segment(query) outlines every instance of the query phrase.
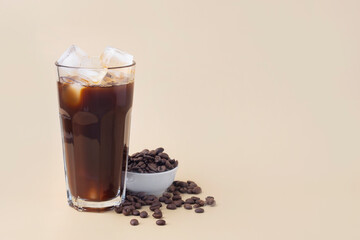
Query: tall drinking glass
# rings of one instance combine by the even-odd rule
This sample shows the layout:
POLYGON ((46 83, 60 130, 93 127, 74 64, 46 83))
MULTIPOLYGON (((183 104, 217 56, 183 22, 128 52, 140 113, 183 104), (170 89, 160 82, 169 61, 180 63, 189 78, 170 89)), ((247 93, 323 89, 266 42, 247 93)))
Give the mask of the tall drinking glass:
POLYGON ((95 69, 65 66, 56 63, 58 74, 57 84, 59 101, 59 110, 63 147, 63 156, 67 195, 67 199, 70 206, 80 211, 103 212, 121 204, 125 196, 129 136, 134 87, 135 61, 131 65, 104 69, 95 69), (100 82, 93 83, 82 76, 94 74, 104 75, 100 82))

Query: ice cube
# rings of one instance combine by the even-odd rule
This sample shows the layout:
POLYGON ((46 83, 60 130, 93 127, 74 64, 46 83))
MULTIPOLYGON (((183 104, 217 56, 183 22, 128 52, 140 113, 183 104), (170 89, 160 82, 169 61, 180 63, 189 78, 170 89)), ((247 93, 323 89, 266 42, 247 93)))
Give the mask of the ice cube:
POLYGON ((124 66, 131 65, 133 62, 133 56, 125 52, 119 50, 115 48, 110 47, 106 47, 103 53, 101 54, 100 59, 103 66, 107 68, 124 66))
POLYGON ((66 66, 61 68, 60 71, 61 76, 73 77, 78 76, 80 80, 84 83, 82 84, 91 85, 100 83, 106 74, 107 73, 107 69, 103 67, 100 61, 100 57, 89 57, 86 52, 81 49, 75 45, 71 45, 62 55, 57 62, 59 65, 66 66))
POLYGON ((86 57, 82 59, 81 67, 83 68, 78 69, 78 73, 80 78, 90 82, 91 85, 91 83, 96 84, 100 83, 107 73, 107 69, 102 66, 99 57, 86 57))
POLYGON ((57 62, 60 65, 72 67, 81 67, 81 63, 82 63, 84 58, 88 58, 88 55, 81 49, 75 45, 71 45, 62 55, 57 62))

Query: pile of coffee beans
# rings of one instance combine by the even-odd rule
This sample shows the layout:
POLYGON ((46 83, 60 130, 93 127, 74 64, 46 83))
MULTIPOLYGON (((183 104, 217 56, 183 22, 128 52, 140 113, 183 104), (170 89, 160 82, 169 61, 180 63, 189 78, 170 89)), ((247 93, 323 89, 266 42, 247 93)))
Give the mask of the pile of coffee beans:
POLYGON ((129 156, 128 163, 128 171, 132 172, 143 173, 154 173, 168 171, 177 167, 178 165, 178 161, 170 158, 168 154, 164 152, 164 148, 160 147, 152 151, 145 149, 142 151, 129 156))
MULTIPOLYGON (((193 181, 174 181, 164 194, 163 193, 161 197, 157 197, 153 195, 149 195, 142 193, 126 192, 126 198, 122 205, 115 208, 115 212, 127 216, 140 216, 140 218, 147 218, 149 214, 145 211, 138 211, 144 206, 150 206, 150 211, 153 211, 152 217, 157 219, 156 224, 160 226, 166 225, 166 221, 162 219, 163 215, 161 208, 164 205, 166 205, 166 209, 173 210, 183 207, 188 210, 195 208, 195 213, 203 213, 204 211, 203 206, 215 206, 215 201, 214 197, 210 196, 207 197, 203 200, 196 196, 192 196, 184 200, 183 200, 181 195, 184 193, 193 194, 197 194, 201 193, 201 188, 193 181)), ((138 225, 139 223, 137 219, 131 219, 130 224, 134 226, 138 225)))

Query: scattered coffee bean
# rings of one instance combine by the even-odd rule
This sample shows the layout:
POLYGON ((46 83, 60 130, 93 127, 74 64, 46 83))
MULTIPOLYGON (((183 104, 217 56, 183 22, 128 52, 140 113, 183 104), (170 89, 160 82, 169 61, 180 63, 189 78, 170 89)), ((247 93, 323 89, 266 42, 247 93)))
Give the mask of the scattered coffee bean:
POLYGON ((191 204, 187 203, 185 205, 184 203, 184 208, 188 210, 191 210, 192 208, 191 204))
POLYGON ((132 213, 132 215, 137 216, 141 215, 139 214, 141 213, 137 210, 133 210, 132 213))
POLYGON ((204 211, 204 209, 202 208, 199 208, 195 209, 195 212, 198 213, 203 213, 204 211))
POLYGON ((148 213, 145 211, 141 211, 140 213, 140 217, 143 218, 147 218, 148 217, 148 213))
POLYGON ((159 212, 154 212, 152 215, 153 217, 158 219, 161 218, 163 217, 161 216, 163 216, 161 211, 159 212))
POLYGON ((209 196, 207 197, 206 197, 205 201, 206 199, 206 205, 213 206, 216 204, 215 199, 214 201, 214 197, 209 196))
MULTIPOLYGON (((215 206, 215 200, 213 196, 208 196, 203 200, 196 196, 192 196, 184 201, 182 198, 182 194, 186 193, 197 194, 201 193, 201 188, 194 182, 189 180, 187 181, 174 181, 165 193, 160 197, 152 195, 148 195, 144 193, 136 193, 127 191, 125 201, 120 206, 116 206, 113 210, 117 213, 122 213, 126 216, 134 215, 143 218, 149 217, 147 211, 140 211, 136 209, 142 209, 142 206, 149 206, 150 210, 153 211, 152 216, 157 219, 160 219, 155 223, 158 225, 166 225, 165 221, 161 219, 163 215, 161 208, 165 202, 167 209, 174 210, 182 206, 187 210, 195 209, 195 213, 203 213, 204 211, 203 206, 215 206)), ((161 166, 165 166, 166 160, 173 165, 177 162, 171 158, 167 159, 160 156, 163 151, 164 150, 158 149, 150 151, 146 149, 141 152, 140 156, 134 156, 135 161, 142 166, 143 164, 150 172, 156 162, 157 166, 157 170, 161 166), (143 158, 152 160, 153 165, 145 164, 143 158)), ((138 225, 139 223, 135 218, 130 221, 130 225, 138 225)))
POLYGON ((149 151, 147 148, 142 151, 129 156, 128 161, 128 172, 149 173, 164 172, 176 168, 178 165, 178 161, 170 158, 169 155, 165 153, 163 148, 160 147, 154 150, 149 151))
POLYGON ((135 226, 139 224, 138 220, 136 219, 131 219, 130 224, 133 226, 135 226))
POLYGON ((177 206, 173 203, 167 205, 167 209, 173 210, 177 208, 177 206))
POLYGON ((205 205, 205 201, 201 200, 198 200, 197 203, 199 206, 204 206, 205 205))
POLYGON ((130 216, 132 214, 132 210, 128 208, 124 208, 122 212, 124 216, 125 215, 126 216, 130 216))
POLYGON ((119 214, 122 213, 123 209, 123 208, 122 204, 121 206, 117 206, 114 208, 115 212, 119 214))
POLYGON ((200 187, 194 187, 192 191, 192 193, 197 194, 201 193, 202 191, 200 187))
POLYGON ((171 198, 172 196, 172 194, 168 192, 164 192, 166 193, 163 193, 163 197, 167 198, 171 198))
POLYGON ((179 200, 183 198, 179 195, 174 195, 172 198, 173 201, 179 200))
POLYGON ((166 225, 166 221, 161 219, 162 220, 158 220, 157 219, 156 224, 160 226, 166 225))

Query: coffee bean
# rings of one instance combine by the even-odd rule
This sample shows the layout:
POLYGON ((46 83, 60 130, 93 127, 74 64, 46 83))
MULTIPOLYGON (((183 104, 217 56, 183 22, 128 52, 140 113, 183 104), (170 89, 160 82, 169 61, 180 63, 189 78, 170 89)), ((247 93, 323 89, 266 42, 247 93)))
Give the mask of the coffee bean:
POLYGON ((141 204, 140 202, 136 202, 138 203, 134 203, 136 204, 134 205, 136 209, 140 209, 142 205, 141 204))
POLYGON ((146 211, 142 211, 141 213, 140 211, 140 217, 143 218, 147 218, 148 217, 148 213, 146 211))
POLYGON ((161 158, 169 159, 169 158, 168 154, 167 154, 163 152, 158 154, 161 158))
POLYGON ((186 203, 185 205, 184 203, 184 208, 188 210, 191 210, 192 208, 191 204, 186 203))
POLYGON ((130 224, 133 226, 135 226, 139 224, 138 220, 136 219, 131 219, 130 224))
POLYGON ((160 147, 156 149, 155 148, 156 154, 162 153, 164 150, 164 148, 160 147))
POLYGON ((174 195, 172 198, 173 202, 174 201, 182 199, 180 195, 174 195))
POLYGON ((194 187, 192 191, 192 193, 197 194, 201 193, 202 191, 200 187, 194 187))
POLYGON ((175 191, 174 190, 173 195, 179 195, 182 194, 178 191, 175 191))
POLYGON ((116 213, 120 214, 120 212, 121 214, 123 210, 123 206, 116 206, 114 209, 116 213))
POLYGON ((183 203, 182 200, 176 200, 178 201, 175 201, 172 203, 176 205, 176 207, 181 207, 183 203))
POLYGON ((202 200, 198 200, 197 203, 198 205, 203 206, 205 205, 205 202, 202 200))
POLYGON ((158 220, 157 219, 156 224, 160 226, 166 225, 166 221, 161 219, 162 220, 158 220))
POLYGON ((186 193, 187 192, 187 188, 183 188, 183 187, 179 189, 180 193, 186 193))
POLYGON ((128 172, 148 173, 163 172, 173 169, 177 166, 178 162, 172 159, 170 159, 169 155, 165 153, 163 148, 159 148, 150 151, 146 149, 139 153, 132 154, 128 159, 128 172))
POLYGON ((174 188, 176 187, 172 185, 166 190, 169 192, 174 192, 176 188, 174 188))
POLYGON ((164 203, 167 204, 169 204, 173 202, 171 199, 166 199, 164 203))
POLYGON ((206 205, 213 206, 216 204, 215 200, 213 199, 207 199, 206 201, 206 205))
POLYGON ((161 202, 166 202, 164 201, 168 198, 162 196, 162 197, 159 198, 160 203, 161 202))
POLYGON ((122 212, 124 216, 125 215, 126 216, 130 216, 132 214, 132 210, 128 208, 124 208, 122 212))
POLYGON ((155 211, 155 210, 160 208, 160 206, 152 206, 149 208, 151 211, 155 211))
POLYGON ((177 208, 177 206, 173 203, 167 205, 167 209, 173 210, 177 208))
POLYGON ((200 199, 199 197, 192 196, 191 199, 192 199, 196 202, 197 200, 201 200, 200 199))
POLYGON ((203 213, 204 211, 204 209, 202 208, 199 208, 195 209, 195 212, 198 213, 203 213))
POLYGON ((166 193, 163 193, 163 197, 170 198, 172 197, 172 194, 168 192, 164 192, 166 193))
POLYGON ((189 204, 193 204, 196 202, 191 198, 189 198, 185 200, 185 203, 189 204))
POLYGON ((163 217, 161 216, 163 216, 161 211, 159 212, 154 212, 152 215, 153 217, 158 219, 161 218, 163 217))
POLYGON ((132 213, 132 215, 137 216, 141 215, 139 214, 141 213, 137 210, 133 210, 132 213))
POLYGON ((193 208, 194 207, 195 208, 199 208, 201 206, 198 204, 194 204, 193 208))
POLYGON ((190 194, 192 194, 192 189, 188 188, 190 189, 187 189, 187 193, 190 194))

